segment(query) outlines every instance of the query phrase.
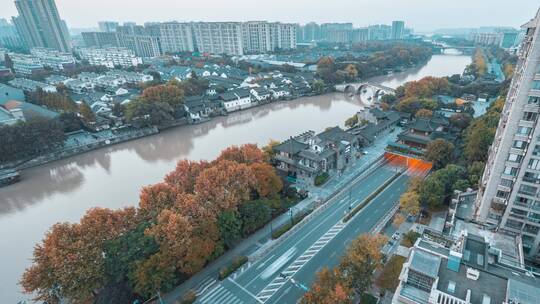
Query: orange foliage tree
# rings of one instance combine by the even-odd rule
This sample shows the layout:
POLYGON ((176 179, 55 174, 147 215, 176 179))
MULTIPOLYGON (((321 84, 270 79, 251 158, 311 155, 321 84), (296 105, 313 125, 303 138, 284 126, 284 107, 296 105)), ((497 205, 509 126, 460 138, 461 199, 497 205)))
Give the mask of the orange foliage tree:
POLYGON ((301 304, 345 304, 352 303, 352 292, 347 283, 344 277, 337 268, 331 270, 325 267, 321 271, 317 273, 317 277, 311 288, 311 290, 304 294, 304 296, 301 300, 301 304))

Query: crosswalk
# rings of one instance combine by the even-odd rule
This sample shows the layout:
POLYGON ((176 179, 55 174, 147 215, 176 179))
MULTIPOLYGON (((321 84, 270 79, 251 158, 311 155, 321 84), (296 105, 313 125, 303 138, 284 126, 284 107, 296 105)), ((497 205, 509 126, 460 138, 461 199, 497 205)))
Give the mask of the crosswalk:
POLYGON ((306 264, 325 246, 340 232, 344 229, 346 225, 340 221, 328 231, 316 242, 283 271, 281 273, 287 277, 278 276, 262 290, 255 297, 262 303, 266 302, 270 298, 298 271, 306 264))
POLYGON ((219 284, 214 288, 207 293, 197 301, 198 303, 209 304, 241 304, 245 302, 239 298, 234 294, 228 290, 221 284, 219 284))

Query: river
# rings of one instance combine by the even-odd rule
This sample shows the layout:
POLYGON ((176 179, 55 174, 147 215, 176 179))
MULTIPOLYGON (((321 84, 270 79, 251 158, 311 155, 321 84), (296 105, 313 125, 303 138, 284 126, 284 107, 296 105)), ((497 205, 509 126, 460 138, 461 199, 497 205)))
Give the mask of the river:
MULTIPOLYGON (((49 227, 57 222, 78 221, 87 209, 97 206, 112 208, 136 205, 140 187, 161 181, 164 175, 173 169, 177 161, 184 158, 193 159, 213 159, 223 149, 230 145, 248 143, 266 144, 270 139, 282 140, 307 130, 321 131, 330 126, 343 125, 344 120, 360 109, 359 100, 346 98, 343 94, 336 93, 319 96, 302 98, 292 101, 274 103, 217 118, 204 124, 187 126, 171 129, 156 135, 94 151, 23 171, 21 182, 4 188, 0 188, 0 249, 1 270, 0 275, 0 294, 2 303, 15 303, 27 297, 21 294, 18 282, 24 270, 31 262, 33 246, 42 239, 49 227)), ((456 51, 449 50, 444 54, 434 55, 424 66, 391 75, 374 78, 370 80, 394 88, 405 82, 428 76, 446 76, 462 72, 471 61, 470 57, 461 54, 456 51)))

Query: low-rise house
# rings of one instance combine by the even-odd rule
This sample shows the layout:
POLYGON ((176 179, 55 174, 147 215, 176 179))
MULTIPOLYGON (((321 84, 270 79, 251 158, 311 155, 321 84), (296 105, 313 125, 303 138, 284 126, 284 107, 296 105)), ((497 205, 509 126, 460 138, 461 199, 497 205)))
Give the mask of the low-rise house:
POLYGON ((107 72, 108 77, 109 76, 113 76, 117 78, 122 79, 124 83, 134 84, 143 83, 151 81, 153 81, 153 76, 151 75, 140 73, 126 71, 120 70, 114 70, 107 72))
POLYGON ((399 283, 392 300, 392 304, 479 304, 512 303, 529 304, 540 303, 540 281, 534 274, 518 263, 508 262, 509 250, 511 255, 516 255, 513 260, 522 258, 521 242, 510 237, 508 242, 502 245, 498 237, 490 240, 483 235, 462 230, 457 237, 438 236, 430 234, 426 234, 417 240, 409 252, 407 260, 403 265, 399 278, 399 283))
POLYGON ((52 85, 45 83, 32 80, 23 78, 16 78, 8 82, 11 86, 21 89, 24 91, 33 92, 37 91, 39 89, 43 90, 44 92, 53 93, 57 91, 56 87, 52 85))
POLYGON ((399 113, 395 111, 383 111, 377 108, 373 108, 369 109, 366 109, 357 113, 358 121, 360 122, 360 126, 355 127, 348 131, 358 137, 359 142, 364 146, 371 145, 376 139, 380 135, 397 126, 400 121, 401 117, 399 113))
POLYGON ((248 108, 253 106, 249 90, 243 89, 236 89, 224 93, 219 95, 219 98, 222 102, 223 107, 226 112, 231 112, 240 110, 248 108))
POLYGON ((190 96, 185 99, 184 104, 184 108, 188 116, 189 121, 193 123, 198 122, 202 120, 218 113, 219 111, 219 104, 208 98, 204 96, 190 96))
POLYGON ((81 72, 81 73, 77 75, 77 79, 78 79, 85 82, 94 82, 100 75, 96 73, 90 72, 81 72))
POLYGON ((86 81, 82 81, 78 79, 71 79, 64 82, 65 86, 73 92, 78 94, 82 94, 86 92, 91 92, 94 90, 94 86, 92 82, 86 81))
POLYGON ((269 90, 272 94, 273 99, 277 100, 286 98, 290 96, 290 91, 288 87, 286 86, 280 86, 269 90))
POLYGON ((453 142, 455 138, 450 132, 448 119, 441 117, 434 117, 430 118, 419 118, 407 126, 409 128, 398 136, 398 142, 389 144, 389 149, 398 152, 420 156, 423 155, 428 144, 433 140, 441 138, 451 142, 453 142))
POLYGON ((45 82, 51 85, 57 85, 64 84, 68 81, 71 80, 73 80, 65 76, 59 75, 49 75, 45 80, 45 82))
POLYGON ((301 179, 312 182, 314 178, 324 173, 328 173, 332 171, 342 171, 351 163, 353 158, 359 147, 358 141, 355 136, 348 133, 336 126, 316 135, 312 130, 295 137, 289 139, 274 147, 276 154, 274 158, 277 169, 285 174, 292 182, 301 179))
POLYGON ((254 101, 261 102, 270 100, 272 96, 272 93, 268 90, 263 88, 257 87, 250 89, 250 92, 252 96, 254 101))

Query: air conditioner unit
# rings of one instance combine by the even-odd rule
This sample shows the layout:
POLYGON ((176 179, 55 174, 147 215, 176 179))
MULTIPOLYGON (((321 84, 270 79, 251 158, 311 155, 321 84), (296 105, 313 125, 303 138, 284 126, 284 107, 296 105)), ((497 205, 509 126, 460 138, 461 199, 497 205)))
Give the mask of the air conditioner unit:
POLYGON ((467 268, 466 277, 469 279, 476 281, 479 279, 480 272, 478 270, 471 268, 467 268))

